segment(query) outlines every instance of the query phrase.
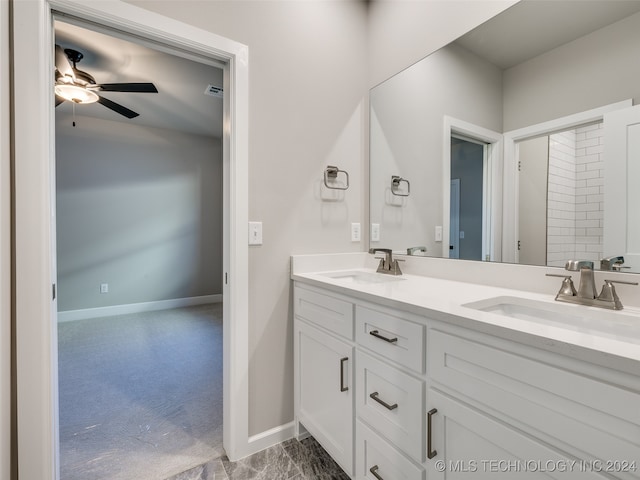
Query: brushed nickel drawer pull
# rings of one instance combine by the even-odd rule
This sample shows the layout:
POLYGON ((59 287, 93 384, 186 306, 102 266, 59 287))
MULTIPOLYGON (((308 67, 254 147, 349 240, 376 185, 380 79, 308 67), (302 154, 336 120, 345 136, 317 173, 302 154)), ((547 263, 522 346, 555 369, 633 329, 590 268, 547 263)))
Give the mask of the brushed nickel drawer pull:
POLYGON ((428 459, 434 458, 437 454, 437 450, 432 450, 432 416, 437 413, 437 409, 433 408, 427 414, 427 455, 428 459))
POLYGON ((380 334, 378 330, 369 331, 370 335, 385 341, 389 343, 394 343, 398 341, 398 337, 392 338, 388 338, 380 334))
POLYGON ((379 398, 379 393, 377 392, 373 392, 368 396, 389 410, 393 410, 397 408, 399 404, 395 403, 392 406, 379 398))
POLYGON ((374 465, 376 466, 371 467, 369 471, 376 479, 380 480, 384 480, 377 472, 378 468, 379 469, 378 465, 374 465))
POLYGON ((340 359, 340 391, 343 392, 348 391, 348 386, 344 386, 344 364, 347 360, 348 362, 348 357, 345 357, 340 359))

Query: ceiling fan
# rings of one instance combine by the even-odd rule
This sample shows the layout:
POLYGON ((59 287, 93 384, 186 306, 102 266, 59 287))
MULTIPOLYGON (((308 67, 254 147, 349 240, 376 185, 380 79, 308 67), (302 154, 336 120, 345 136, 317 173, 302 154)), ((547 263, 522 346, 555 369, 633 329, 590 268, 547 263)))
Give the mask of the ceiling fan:
POLYGON ((110 109, 130 119, 138 116, 139 114, 119 104, 99 95, 99 92, 122 92, 145 93, 158 93, 157 89, 153 83, 113 83, 97 84, 93 76, 83 71, 79 70, 76 66, 84 56, 81 52, 71 49, 62 49, 60 45, 55 45, 55 81, 56 107, 65 100, 78 104, 87 104, 97 102, 110 109))

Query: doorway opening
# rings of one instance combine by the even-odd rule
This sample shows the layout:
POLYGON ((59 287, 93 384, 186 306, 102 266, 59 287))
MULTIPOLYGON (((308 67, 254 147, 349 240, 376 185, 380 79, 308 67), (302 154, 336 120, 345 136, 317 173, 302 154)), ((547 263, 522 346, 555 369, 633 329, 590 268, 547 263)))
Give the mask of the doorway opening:
POLYGON ((485 219, 488 215, 485 211, 488 193, 485 187, 485 172, 488 162, 487 152, 488 144, 460 135, 452 134, 451 139, 451 193, 450 216, 450 250, 449 258, 454 258, 470 260, 482 260, 486 247, 485 240, 487 233, 485 219))
POLYGON ((223 196, 223 260, 223 342, 224 448, 231 461, 241 458, 258 449, 248 437, 248 391, 246 383, 248 360, 246 341, 248 333, 248 273, 246 235, 248 191, 248 50, 245 45, 123 2, 89 3, 78 0, 48 0, 40 2, 22 2, 13 6, 13 22, 22 27, 13 30, 14 66, 14 142, 15 228, 14 232, 16 276, 15 289, 17 402, 20 406, 17 416, 17 467, 24 477, 50 480, 59 479, 57 381, 57 326, 55 244, 55 214, 54 96, 52 79, 54 70, 53 14, 79 19, 92 25, 108 27, 158 46, 175 49, 190 58, 220 61, 224 66, 223 196))
POLYGON ((487 261, 500 261, 502 226, 502 181, 502 134, 446 115, 444 121, 443 154, 443 226, 442 231, 443 257, 487 261))
POLYGON ((166 478, 223 455, 223 331, 222 327, 223 231, 223 70, 218 65, 198 62, 141 45, 124 36, 95 31, 82 24, 54 22, 56 52, 65 52, 68 58, 56 56, 57 84, 66 84, 58 78, 71 66, 76 78, 96 80, 97 87, 89 87, 100 99, 86 106, 56 96, 56 233, 60 479, 67 480, 86 478, 166 478))

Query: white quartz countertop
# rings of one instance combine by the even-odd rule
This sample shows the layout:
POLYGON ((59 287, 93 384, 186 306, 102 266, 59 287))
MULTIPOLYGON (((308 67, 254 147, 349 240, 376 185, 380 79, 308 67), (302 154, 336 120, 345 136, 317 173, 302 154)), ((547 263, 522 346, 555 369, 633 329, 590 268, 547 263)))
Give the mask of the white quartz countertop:
POLYGON ((291 278, 295 281, 323 288, 359 299, 479 331, 612 368, 623 370, 635 374, 640 374, 640 309, 632 308, 616 311, 563 303, 560 309, 579 321, 569 323, 513 317, 467 307, 463 305, 499 297, 507 297, 537 301, 553 309, 560 303, 554 301, 555 295, 443 279, 420 275, 404 274, 389 281, 371 282, 356 282, 350 274, 361 272, 365 276, 378 275, 373 268, 350 268, 346 270, 310 271, 298 271, 294 268, 291 278), (588 321, 582 322, 579 317, 586 317, 588 321))

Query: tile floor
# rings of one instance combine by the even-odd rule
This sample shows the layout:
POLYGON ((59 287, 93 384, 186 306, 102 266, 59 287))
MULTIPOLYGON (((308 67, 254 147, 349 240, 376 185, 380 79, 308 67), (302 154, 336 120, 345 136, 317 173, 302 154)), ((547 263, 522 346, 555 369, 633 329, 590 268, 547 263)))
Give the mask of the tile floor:
POLYGON ((310 437, 299 442, 293 439, 274 446, 236 462, 230 462, 226 455, 165 480, 349 480, 349 478, 317 442, 314 438, 310 437))

